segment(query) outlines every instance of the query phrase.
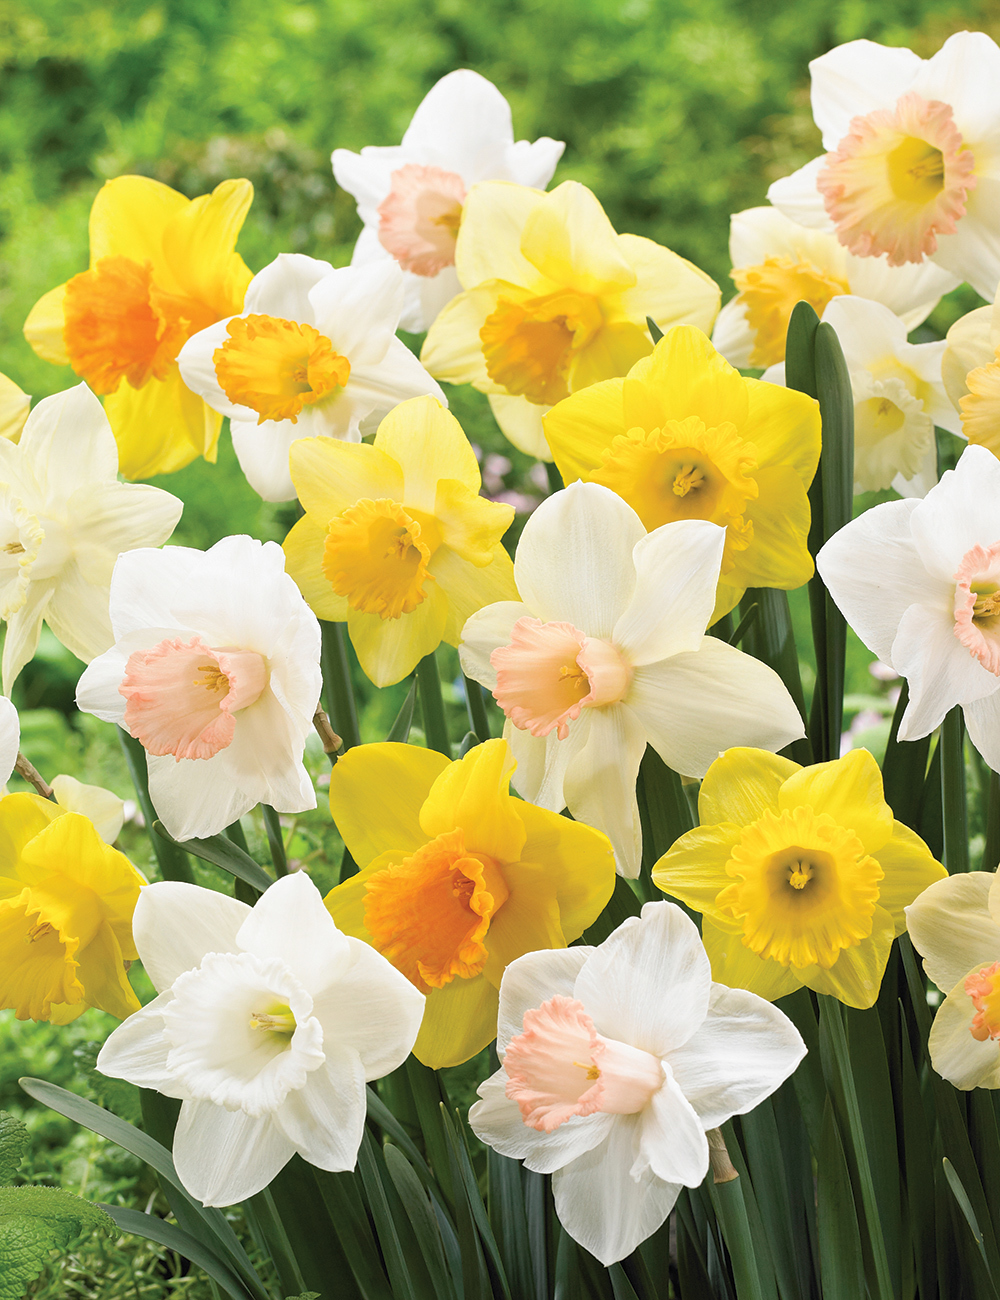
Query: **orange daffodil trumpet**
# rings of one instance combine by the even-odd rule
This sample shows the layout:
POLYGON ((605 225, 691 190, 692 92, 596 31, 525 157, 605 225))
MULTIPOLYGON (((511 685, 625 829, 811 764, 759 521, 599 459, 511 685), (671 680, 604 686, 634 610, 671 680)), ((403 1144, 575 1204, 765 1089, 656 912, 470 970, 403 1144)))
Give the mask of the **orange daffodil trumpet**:
POLYGON ((958 320, 948 331, 946 348, 942 362, 942 376, 946 391, 961 419, 961 432, 971 443, 984 446, 1000 457, 1000 307, 994 299, 993 304, 976 309, 958 320))
POLYGON ((726 534, 717 525, 701 520, 680 520, 646 533, 639 516, 614 493, 599 485, 578 483, 544 501, 527 521, 518 546, 513 572, 523 601, 490 605, 471 618, 464 628, 460 655, 465 673, 490 689, 507 716, 504 734, 518 763, 514 786, 525 797, 557 813, 563 808, 606 833, 614 846, 619 871, 630 879, 639 875, 642 839, 634 786, 647 742, 675 772, 700 777, 722 748, 744 740, 778 749, 804 734, 800 715, 779 676, 761 662, 704 633, 712 611, 726 534))
POLYGON ((708 519, 727 530, 713 622, 735 607, 747 587, 797 588, 810 578, 814 567, 807 547, 810 513, 807 491, 816 470, 820 449, 819 404, 803 394, 742 377, 717 353, 700 329, 677 326, 623 377, 599 383, 564 400, 545 416, 546 435, 565 483, 580 479, 610 487, 633 508, 648 530, 676 520, 708 519))
POLYGON ((400 323, 403 330, 425 331, 445 305, 462 289, 455 271, 455 249, 466 196, 473 183, 488 180, 503 180, 545 189, 565 146, 545 136, 532 143, 514 140, 510 106, 497 88, 476 72, 460 68, 439 79, 420 103, 398 147, 365 146, 358 154, 343 148, 332 151, 332 166, 337 183, 356 199, 358 214, 365 225, 352 254, 353 266, 394 257, 406 274, 406 301, 400 323))
POLYGON ((444 395, 403 342, 394 336, 403 300, 403 274, 392 262, 335 270, 330 264, 301 255, 282 254, 251 281, 240 315, 218 322, 189 340, 178 359, 186 383, 217 411, 230 417, 234 448, 250 484, 266 500, 289 500, 297 494, 289 472, 289 449, 294 440, 321 435, 359 442, 363 433, 373 432, 380 417, 406 398, 429 393, 446 404, 444 395))
POLYGON ((315 790, 301 759, 320 695, 320 627, 284 569, 283 555, 277 544, 234 535, 203 552, 185 547, 132 551, 120 558, 111 584, 110 613, 116 643, 82 674, 76 695, 79 708, 126 728, 146 748, 151 801, 169 833, 179 840, 216 834, 260 802, 283 812, 300 812, 316 806, 315 790))
POLYGON ((420 356, 433 376, 450 383, 469 383, 487 394, 500 427, 516 447, 542 459, 551 460, 541 423, 544 412, 569 394, 626 372, 653 348, 645 318, 651 317, 661 329, 683 322, 710 329, 719 307, 719 288, 704 272, 665 248, 639 236, 617 235, 593 192, 575 182, 565 182, 549 194, 499 181, 476 185, 467 198, 456 250, 456 268, 464 291, 436 318, 420 356))
POLYGON ((699 796, 701 826, 685 834, 652 868, 657 887, 703 914, 702 935, 717 980, 773 1000, 804 986, 858 1008, 871 1007, 877 996, 893 939, 905 930, 904 907, 946 873, 920 838, 894 818, 883 796, 881 773, 872 755, 856 749, 841 759, 804 768, 777 755, 754 749, 733 749, 720 756, 706 773, 699 796))
POLYGON ((481 480, 476 457, 458 422, 432 398, 416 398, 402 404, 383 420, 372 444, 355 445, 324 438, 301 440, 291 446, 291 472, 305 515, 293 528, 284 542, 288 568, 314 612, 325 620, 345 622, 363 670, 378 687, 398 682, 443 640, 456 646, 466 618, 485 604, 516 598, 511 562, 500 541, 515 513, 510 505, 490 502, 479 495, 481 480))
POLYGON ((345 844, 362 870, 327 894, 326 903, 339 928, 374 945, 426 995, 426 1010, 413 1053, 433 1069, 461 1063, 484 1048, 497 1034, 498 987, 507 964, 534 949, 563 949, 595 921, 614 891, 614 865, 610 844, 598 831, 512 797, 508 788, 515 762, 504 740, 489 740, 454 763, 432 750, 392 743, 358 746, 338 761, 330 778, 330 808, 345 844))
POLYGON ((104 842, 89 819, 36 795, 16 793, 0 799, 0 1007, 14 1009, 18 1018, 67 1023, 92 1005, 123 1019, 139 1009, 139 1002, 128 983, 126 963, 137 959, 130 922, 144 879, 122 854, 104 842))
POLYGON ((108 592, 118 554, 135 547, 160 545, 170 536, 180 516, 183 503, 168 493, 153 487, 118 482, 118 450, 104 410, 84 383, 77 387, 40 401, 28 418, 18 444, 0 438, 0 615, 7 623, 2 662, 3 688, 8 693, 22 668, 36 652, 43 619, 68 650, 87 663, 115 641, 108 611, 108 592))
POLYGON ((501 983, 497 1046, 502 1068, 480 1086, 468 1121, 483 1143, 539 1173, 551 1174, 557 1216, 569 1235, 607 1266, 630 1253, 664 1222, 683 1187, 699 1187, 709 1170, 707 1131, 757 1106, 792 1074, 807 1050, 798 1032, 784 1013, 752 994, 713 983, 708 960, 695 926, 676 905, 657 901, 623 923, 599 946, 529 953, 509 965, 501 983))
POLYGON ((961 32, 951 36, 933 57, 925 61, 909 50, 858 40, 841 45, 810 63, 813 114, 828 152, 770 188, 767 198, 793 220, 818 229, 833 229, 840 243, 858 257, 885 256, 893 267, 931 259, 960 280, 968 280, 983 297, 991 298, 1000 275, 1000 223, 994 193, 1000 174, 1000 110, 995 93, 1000 74, 1000 48, 984 33, 961 32))
POLYGON ((69 365, 102 397, 119 447, 121 473, 130 480, 176 471, 200 455, 213 462, 222 419, 183 382, 175 360, 183 344, 194 333, 239 310, 252 274, 233 249, 254 194, 249 180, 228 180, 195 201, 146 176, 124 176, 106 183, 95 198, 90 217, 90 269, 46 294, 33 308, 24 326, 25 337, 43 360, 69 365))

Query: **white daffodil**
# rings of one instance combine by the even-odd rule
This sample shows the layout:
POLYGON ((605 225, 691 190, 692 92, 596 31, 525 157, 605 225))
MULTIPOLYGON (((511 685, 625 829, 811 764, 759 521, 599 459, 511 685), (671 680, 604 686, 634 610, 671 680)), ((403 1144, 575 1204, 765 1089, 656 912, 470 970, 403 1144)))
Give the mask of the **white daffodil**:
POLYGON ((675 903, 659 902, 645 904, 640 917, 627 920, 600 946, 530 953, 509 964, 501 982, 497 1047, 503 1067, 481 1085, 468 1119, 482 1142, 536 1172, 550 1173, 558 1218, 571 1237, 607 1266, 629 1254, 664 1222, 683 1186, 698 1187, 710 1167, 706 1132, 760 1104, 792 1074, 807 1050, 798 1032, 783 1012, 754 994, 711 982, 710 964, 696 928, 675 903))
POLYGON ((233 898, 189 884, 162 881, 142 889, 132 922, 136 948, 158 996, 114 1031, 98 1055, 99 1071, 183 1100, 172 1146, 178 1175, 189 1192, 206 1205, 230 1205, 262 1191, 295 1153, 323 1170, 342 1171, 354 1168, 367 1114, 365 1084, 400 1066, 412 1049, 423 1014, 424 996, 373 947, 339 932, 312 881, 301 871, 273 883, 252 909, 233 898))
POLYGON ((4 790, 14 770, 19 750, 20 739, 19 718, 16 708, 7 696, 0 696, 0 793, 4 790))
POLYGON ((365 146, 360 153, 338 148, 331 154, 335 181, 357 200, 357 209, 364 226, 351 258, 353 266, 393 257, 405 272, 406 296, 400 326, 416 333, 427 329, 444 306, 462 290, 455 269, 455 248, 466 195, 472 185, 482 180, 505 180, 540 189, 546 188, 566 145, 544 136, 533 143, 514 140, 510 106, 497 88, 475 71, 462 69, 449 73, 435 84, 419 105, 398 147, 365 146))
POLYGON ((839 46, 810 63, 813 114, 828 152, 770 187, 767 198, 793 220, 810 227, 833 230, 840 243, 859 257, 885 255, 892 266, 931 260, 961 280, 968 280, 983 297, 991 298, 1000 275, 1000 213, 996 192, 1000 179, 1000 48, 984 33, 961 32, 951 36, 931 59, 923 60, 910 50, 858 40, 839 46))
POLYGON ((118 450, 101 403, 84 384, 39 402, 29 416, 17 444, 0 437, 0 616, 7 624, 2 663, 3 690, 7 693, 37 647, 43 618, 63 645, 86 663, 109 647, 114 639, 108 614, 108 590, 115 561, 121 552, 138 546, 158 546, 170 536, 182 512, 182 501, 153 486, 123 484, 118 481, 118 450))
POLYGON ((678 520, 646 532, 637 514, 616 494, 598 484, 577 482, 542 503, 527 522, 515 553, 514 577, 523 602, 506 601, 479 610, 465 625, 460 655, 464 672, 490 689, 508 718, 504 733, 518 764, 512 783, 524 799, 556 812, 567 806, 574 817, 603 830, 613 842, 619 871, 630 879, 639 875, 641 832, 635 793, 636 773, 648 742, 677 773, 701 777, 720 751, 739 744, 776 750, 804 734, 800 715, 780 678, 767 665, 704 633, 712 614, 725 541, 725 530, 705 520, 678 520))
POLYGON ((76 701, 82 710, 123 726, 146 747, 151 799, 169 833, 179 839, 214 835, 261 801, 283 812, 299 812, 316 807, 316 794, 301 759, 321 690, 319 624, 286 571, 280 546, 236 535, 222 540, 206 552, 180 547, 129 552, 118 561, 111 584, 111 616, 115 645, 93 662, 80 679, 76 701))
POLYGON ((970 739, 993 770, 1000 770, 1000 461, 983 447, 970 446, 964 451, 955 470, 946 472, 924 498, 885 502, 863 513, 830 538, 817 557, 817 568, 836 603, 865 646, 908 681, 909 701, 898 732, 900 741, 917 740, 934 730, 954 706, 962 705, 970 739))
POLYGON ((403 298, 403 274, 391 260, 374 265, 334 269, 329 263, 298 254, 282 254, 250 281, 241 315, 222 319, 189 339, 177 357, 183 381, 215 410, 230 418, 233 444, 247 481, 267 501, 282 501, 296 497, 289 470, 289 447, 297 439, 322 435, 356 442, 397 404, 413 396, 432 395, 447 405, 443 392, 396 334, 403 298))
POLYGON ((848 293, 881 303, 901 318, 907 329, 913 329, 925 319, 943 294, 956 286, 957 279, 931 262, 892 267, 885 256, 860 258, 848 252, 830 231, 807 229, 772 207, 758 207, 732 215, 730 229, 731 276, 739 292, 719 313, 712 336, 715 347, 736 367, 768 367, 783 360, 788 322, 797 301, 808 301, 821 317, 831 298, 848 293))
POLYGON ((933 1068, 956 1087, 965 1091, 977 1087, 1000 1088, 1000 881, 997 873, 975 871, 947 877, 929 886, 906 910, 906 926, 915 947, 921 953, 926 974, 946 996, 935 1015, 928 1042, 933 1068))

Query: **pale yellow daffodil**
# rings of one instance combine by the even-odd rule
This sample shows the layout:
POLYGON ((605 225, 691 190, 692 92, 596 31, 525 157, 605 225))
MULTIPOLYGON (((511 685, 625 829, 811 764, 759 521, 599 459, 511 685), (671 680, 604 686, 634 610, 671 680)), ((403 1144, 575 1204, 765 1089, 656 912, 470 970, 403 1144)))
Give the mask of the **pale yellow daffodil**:
POLYGON ((624 374, 653 348, 646 317, 663 329, 685 322, 710 331, 719 306, 720 289, 704 272, 666 248, 644 237, 617 234, 595 195, 577 182, 565 182, 549 193, 505 182, 484 182, 472 187, 466 200, 456 248, 455 265, 464 292, 447 305, 430 328, 420 359, 436 379, 456 384, 469 383, 489 395, 494 414, 508 439, 526 453, 551 461, 542 426, 542 414, 561 399, 589 385, 624 374))
POLYGON ((177 471, 200 455, 213 462, 222 418, 184 384, 175 359, 185 341, 198 331, 241 310, 251 273, 234 247, 254 193, 249 180, 228 180, 193 201, 167 186, 144 176, 124 176, 106 183, 96 196, 90 215, 90 269, 47 293, 32 307, 23 331, 39 357, 57 364, 69 364, 105 402, 106 410, 118 443, 121 473, 129 480, 177 471))
POLYGON ((16 443, 19 438, 30 410, 31 397, 6 375, 0 374, 0 436, 16 443))
POLYGON ((475 455, 458 422, 432 397, 417 397, 399 404, 382 422, 372 445, 348 443, 324 437, 299 440, 291 446, 290 467, 297 494, 306 512, 285 539, 286 566, 313 611, 323 620, 345 622, 363 670, 378 687, 398 682, 443 640, 457 646, 465 620, 485 605, 516 598, 512 564, 500 540, 513 518, 513 507, 480 497, 481 478, 475 455))

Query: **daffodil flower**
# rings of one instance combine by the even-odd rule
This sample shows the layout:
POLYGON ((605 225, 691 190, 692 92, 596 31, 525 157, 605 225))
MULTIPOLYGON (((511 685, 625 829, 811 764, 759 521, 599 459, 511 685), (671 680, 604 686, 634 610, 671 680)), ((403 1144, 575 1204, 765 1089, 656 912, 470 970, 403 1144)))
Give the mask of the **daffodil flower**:
POLYGON ((508 786, 515 763, 504 740, 489 740, 454 763, 433 750, 392 743, 358 746, 338 761, 330 778, 330 806, 335 822, 361 872, 328 893, 325 902, 341 930, 366 940, 385 955, 427 998, 423 1022, 413 1050, 418 1059, 435 1069, 461 1063, 476 1054, 495 1037, 499 982, 508 963, 530 950, 564 948, 597 919, 613 892, 614 868, 610 844, 599 831, 511 797, 508 786))
POLYGON ((996 455, 1000 455, 1000 307, 995 300, 991 305, 975 309, 958 320, 948 331, 944 356, 942 360, 942 377, 946 391, 954 407, 961 414, 961 432, 971 443, 984 446, 996 455))
POLYGON ((513 784, 522 796, 558 813, 565 805, 576 819, 595 825, 611 838, 621 874, 633 878, 639 875, 642 839, 634 784, 648 742, 676 772, 700 777, 722 748, 744 741, 779 748, 803 734, 802 720, 786 688, 770 668, 724 642, 704 635, 713 604, 726 533, 712 522, 682 519, 647 533, 635 511, 606 487, 578 483, 544 501, 527 522, 517 548, 514 572, 523 603, 505 602, 484 608, 465 625, 460 655, 465 673, 491 690, 507 717, 504 734, 519 765, 513 784))
POLYGON ((364 1131, 367 1083, 399 1067, 409 1054, 423 1011, 423 996, 371 947, 341 933, 332 921, 315 886, 304 872, 296 872, 274 883, 252 907, 217 892, 178 882, 161 882, 144 889, 134 919, 136 946, 159 996, 112 1033, 97 1058, 98 1071, 182 1100, 172 1148, 177 1172, 188 1192, 206 1205, 231 1205, 262 1191, 295 1154, 325 1171, 352 1170, 364 1131))
POLYGON ((893 939, 907 929, 903 909, 926 887, 946 874, 922 840, 894 817, 884 799, 881 774, 872 755, 855 749, 841 759, 804 768, 784 758, 760 750, 736 748, 721 755, 706 773, 699 796, 701 826, 681 837, 652 869, 657 887, 703 914, 702 934, 715 979, 773 1000, 804 986, 858 1008, 871 1007, 877 996, 893 939))
POLYGON ((775 207, 758 207, 732 215, 730 229, 731 276, 739 293, 720 310, 712 335, 713 344, 734 367, 768 367, 784 360, 786 335, 791 312, 798 301, 807 301, 821 317, 828 303, 837 295, 850 294, 884 304, 912 330, 928 316, 942 295, 956 286, 956 278, 931 262, 893 267, 885 257, 858 257, 844 249, 831 231, 812 230, 794 222, 775 207))
POLYGON ((456 268, 464 291, 447 306, 430 329, 420 358, 435 377, 450 383, 469 383, 487 394, 499 425, 513 444, 530 455, 551 461, 542 425, 543 412, 573 392, 625 373, 653 348, 645 319, 650 316, 662 330, 684 322, 710 329, 719 306, 719 288, 704 272, 653 241, 633 235, 617 235, 594 193, 575 182, 565 182, 549 194, 507 183, 486 182, 474 187, 467 198, 456 250, 456 268))
POLYGON ((770 187, 768 200, 792 219, 810 227, 833 230, 842 245, 859 257, 885 256, 892 267, 932 260, 959 280, 968 280, 983 297, 991 298, 1000 275, 1000 224, 993 192, 1000 177, 1000 109, 995 92, 1000 75, 1000 48, 984 33, 961 32, 951 36, 933 57, 925 61, 909 50, 856 39, 810 62, 813 114, 828 152, 770 187))
POLYGON ((708 959, 693 923, 673 903, 646 903, 640 917, 628 919, 599 946, 527 954, 509 965, 501 984, 497 1048, 503 1067, 480 1086, 468 1122, 482 1142, 535 1172, 551 1174, 556 1213, 568 1234, 606 1266, 625 1257, 663 1224, 683 1187, 698 1187, 710 1168, 706 1131, 756 1107, 791 1075, 807 1051, 799 1033, 783 1013, 751 993, 713 983, 708 959))
POLYGON ((90 268, 43 296, 34 306, 23 328, 28 341, 43 360, 71 366, 95 393, 106 396, 105 407, 119 447, 120 469, 125 478, 136 479, 176 471, 200 456, 214 463, 221 418, 184 385, 175 360, 185 340, 209 324, 238 311, 252 274, 233 249, 254 194, 248 180, 227 180, 195 201, 146 176, 123 176, 106 183, 95 198, 90 217, 90 268))
POLYGON ((922 500, 891 501, 868 510, 836 533, 818 553, 818 568, 833 598, 865 646, 908 681, 909 701, 898 732, 899 740, 916 740, 934 731, 953 707, 962 705, 970 739, 991 767, 1000 771, 1000 461, 985 447, 967 446, 954 471, 947 471, 922 500))
POLYGON ((188 340, 178 359, 186 383, 217 411, 230 418, 234 448, 250 485, 266 500, 290 500, 296 493, 289 471, 289 449, 294 440, 321 435, 355 441, 374 429, 379 419, 402 400, 430 393, 446 405, 444 394, 396 334, 403 295, 403 274, 392 262, 335 270, 330 264, 302 255, 282 254, 251 281, 240 315, 218 322, 188 340))
POLYGON ((622 378, 597 384, 562 401, 544 417, 546 435, 565 483, 581 479, 610 487, 633 508, 649 531, 672 521, 704 519, 726 528, 726 539, 713 622, 735 607, 747 587, 797 588, 811 577, 814 566, 806 544, 811 518, 807 492, 816 470, 820 449, 819 404, 803 394, 741 376, 717 353, 700 329, 677 326, 622 378))
POLYGON ((17 444, 0 437, 0 616, 7 624, 2 663, 3 686, 8 693, 21 670, 35 653, 43 619, 66 648, 86 663, 107 649, 114 641, 108 610, 108 590, 118 553, 138 546, 157 546, 168 539, 181 514, 182 502, 153 486, 121 484, 118 480, 118 452, 109 422, 96 397, 83 384, 40 402, 30 414, 17 444))
POLYGON ((31 397, 7 376, 0 373, 0 437, 6 438, 16 443, 19 439, 30 410, 31 397))
POLYGON ((0 696, 0 791, 5 791, 5 787, 13 772, 18 757, 20 741, 20 729, 18 713, 11 700, 5 696, 0 696))
POLYGON ((217 834, 260 801, 286 813, 315 808, 317 796, 301 758, 320 694, 320 628, 285 569, 279 546, 238 535, 224 539, 205 552, 183 547, 132 551, 120 558, 111 583, 110 612, 115 644, 84 671, 77 689, 78 707, 124 727, 145 747, 152 803, 169 833, 180 840, 217 834))
POLYGON ((138 957, 132 938, 131 917, 145 879, 122 854, 104 842, 89 819, 36 795, 16 793, 0 800, 0 1007, 13 1008, 18 1018, 67 1023, 92 1005, 123 1019, 139 1009, 139 1003, 129 984, 125 965, 138 957))
POLYGON ((974 871, 948 877, 930 885, 905 909, 907 926, 912 942, 922 957, 926 974, 946 996, 936 1012, 927 1043, 934 1069, 958 1089, 1000 1088, 1000 887, 997 872, 974 871))
POLYGON ((353 445, 324 438, 301 440, 292 445, 291 468, 297 494, 306 512, 284 540, 288 569, 315 613, 325 620, 345 622, 363 670, 378 687, 398 682, 443 640, 457 646, 465 619, 485 604, 516 597, 510 560, 500 540, 512 520, 514 507, 480 497, 481 478, 476 458, 458 422, 432 398, 417 398, 402 404, 383 420, 372 444, 353 445))
POLYGON ((532 143, 514 140, 510 106, 497 88, 475 71, 460 68, 439 79, 420 103, 398 147, 365 146, 358 154, 345 149, 333 150, 332 163, 336 182, 356 199, 358 214, 365 226, 352 254, 352 266, 393 257, 406 273, 406 298, 400 326, 407 331, 423 332, 461 288, 455 269, 456 243, 467 193, 473 184, 486 180, 504 180, 545 189, 566 146, 545 136, 532 143))

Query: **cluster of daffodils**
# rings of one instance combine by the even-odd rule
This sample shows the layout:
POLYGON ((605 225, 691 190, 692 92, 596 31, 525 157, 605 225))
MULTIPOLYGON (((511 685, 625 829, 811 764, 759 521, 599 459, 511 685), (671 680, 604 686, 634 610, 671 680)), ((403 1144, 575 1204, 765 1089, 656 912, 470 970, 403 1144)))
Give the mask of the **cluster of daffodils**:
POLYGON ((108 181, 91 209, 91 265, 38 301, 23 328, 39 357, 73 367, 81 384, 37 404, 0 376, 0 617, 3 621, 0 776, 26 775, 36 790, 0 796, 0 1008, 62 1024, 94 1006, 119 1018, 97 1068, 181 1101, 173 1154, 181 1182, 204 1205, 229 1205, 262 1192, 295 1154, 326 1171, 353 1170, 364 1134, 367 1086, 414 1057, 432 1070, 466 1063, 495 1042, 500 1068, 482 1083, 468 1121, 485 1144, 551 1178, 556 1210, 567 1233, 606 1265, 625 1257, 665 1221, 680 1193, 705 1179, 715 1129, 765 1100, 797 1069, 806 1045, 776 1001, 803 988, 861 1010, 876 1003, 893 942, 908 928, 943 999, 929 1041, 935 1069, 960 1088, 1000 1087, 1000 885, 987 872, 949 878, 921 838, 892 816, 876 760, 865 750, 805 767, 780 752, 806 736, 802 716, 781 676, 733 642, 731 612, 760 589, 795 590, 818 574, 857 635, 908 687, 899 740, 924 738, 960 705, 974 746, 1000 772, 1000 210, 1000 49, 985 35, 958 33, 931 60, 861 40, 839 47, 811 64, 813 107, 826 152, 732 219, 733 298, 671 248, 615 229, 594 193, 570 179, 547 191, 564 146, 550 138, 515 142, 509 105, 473 71, 453 71, 428 93, 398 146, 334 151, 333 168, 364 224, 349 267, 284 253, 254 276, 234 249, 253 191, 236 179, 193 201, 142 176, 108 181), (315 727, 334 756, 328 803, 348 864, 324 898, 303 869, 276 879, 253 904, 179 880, 148 881, 114 845, 124 823, 120 798, 60 775, 49 786, 21 754, 13 692, 45 624, 82 663, 77 706, 122 730, 145 756, 145 793, 166 836, 182 843, 218 837, 256 807, 295 816, 318 806, 304 748, 315 727), (458 755, 396 740, 339 750, 321 707, 323 636, 343 648, 340 628, 376 689, 430 673, 442 644, 456 650, 468 691, 484 690, 502 736, 470 735, 458 755), (834 331, 845 358, 855 412, 854 492, 895 492, 810 552, 810 495, 823 443, 818 401, 785 385, 785 339, 794 304, 805 300, 834 331), (296 503, 284 545, 231 535, 204 551, 169 542, 182 502, 140 480, 214 458, 224 417, 244 476, 264 501, 296 503), (484 495, 479 459, 438 384, 479 389, 508 440, 562 479, 511 541, 514 507, 484 495), (665 764, 697 798, 699 824, 652 861, 648 772, 665 764), (937 341, 907 337, 961 281, 989 300, 937 341), (651 901, 599 944, 589 942, 613 895, 640 877, 677 902, 651 901), (974 443, 939 477, 937 428, 974 443), (128 971, 140 959, 157 995, 141 1007, 128 971), (427 332, 418 356, 397 330, 427 332))

